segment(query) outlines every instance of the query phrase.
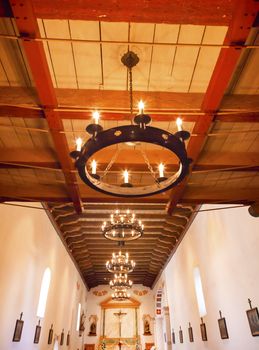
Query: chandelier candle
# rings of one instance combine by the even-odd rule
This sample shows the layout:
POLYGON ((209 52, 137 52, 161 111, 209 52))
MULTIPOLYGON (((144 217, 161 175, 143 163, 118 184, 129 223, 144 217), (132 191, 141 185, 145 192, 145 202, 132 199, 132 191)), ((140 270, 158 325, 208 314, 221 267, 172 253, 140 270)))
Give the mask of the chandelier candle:
POLYGON ((178 131, 182 131, 183 130, 182 125, 182 119, 178 117, 176 120, 176 123, 178 131))
POLYGON ((82 144, 83 142, 81 138, 80 137, 76 139, 76 150, 80 152, 81 152, 82 144))
POLYGON ((91 163, 92 174, 96 175, 97 167, 97 163, 94 159, 91 163))
POLYGON ((95 122, 95 124, 98 124, 100 116, 99 112, 98 111, 94 111, 96 112, 93 112, 93 118, 95 122))

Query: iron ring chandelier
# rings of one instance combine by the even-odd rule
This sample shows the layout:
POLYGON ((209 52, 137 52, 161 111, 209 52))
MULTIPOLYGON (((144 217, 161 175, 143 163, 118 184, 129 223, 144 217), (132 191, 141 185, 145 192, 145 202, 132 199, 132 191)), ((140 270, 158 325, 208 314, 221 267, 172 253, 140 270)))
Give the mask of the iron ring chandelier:
POLYGON ((112 300, 118 301, 122 301, 126 300, 130 298, 130 294, 129 293, 128 294, 126 289, 120 289, 122 290, 115 289, 114 293, 112 293, 112 300))
POLYGON ((119 210, 115 210, 114 214, 111 214, 110 221, 103 222, 102 228, 102 232, 105 238, 110 240, 117 241, 121 246, 126 241, 130 241, 135 240, 139 238, 143 235, 144 230, 144 226, 140 220, 136 220, 135 214, 130 212, 128 209, 126 212, 120 212, 119 210))
MULTIPOLYGON (((139 112, 134 119, 134 124, 115 127, 104 131, 102 127, 98 122, 99 116, 97 110, 94 114, 95 123, 89 124, 85 129, 91 136, 84 144, 80 138, 80 144, 77 150, 71 152, 70 156, 75 159, 75 166, 77 169, 80 177, 85 184, 98 191, 106 194, 121 197, 145 197, 163 192, 175 186, 182 181, 188 173, 191 160, 187 155, 184 141, 190 137, 190 132, 183 130, 180 125, 177 132, 173 134, 165 130, 149 126, 148 125, 151 121, 151 117, 144 113, 144 105, 142 101, 139 105, 139 112), (177 172, 168 177, 163 176, 156 177, 152 168, 148 162, 146 162, 154 180, 153 184, 134 186, 128 181, 128 172, 125 176, 124 183, 120 185, 117 185, 103 181, 104 176, 100 177, 96 172, 96 161, 92 160, 92 168, 90 165, 90 159, 100 151, 110 146, 118 145, 124 143, 130 144, 145 143, 159 146, 170 151, 173 157, 177 157, 179 165, 177 172)), ((128 51, 121 59, 122 63, 127 67, 129 75, 130 109, 131 114, 133 114, 132 97, 132 68, 139 62, 139 58, 134 52, 128 51)), ((110 168, 108 164, 106 169, 110 168)), ((108 172, 105 169, 104 173, 108 172)))
POLYGON ((106 268, 109 272, 114 273, 129 273, 133 271, 136 265, 134 261, 129 259, 128 253, 125 254, 125 255, 120 252, 116 254, 114 252, 112 255, 112 259, 107 261, 106 264, 106 268))
MULTIPOLYGON (((188 158, 184 142, 181 138, 180 130, 176 134, 172 134, 164 130, 148 126, 144 127, 137 125, 127 125, 113 128, 104 131, 98 132, 85 143, 81 151, 75 151, 71 152, 71 156, 76 159, 75 165, 81 178, 85 184, 98 191, 107 194, 120 197, 142 197, 157 194, 165 191, 175 186, 183 180, 188 173, 191 160, 188 158), (179 169, 174 175, 168 178, 158 179, 154 184, 144 186, 134 187, 129 183, 124 186, 119 186, 103 182, 96 174, 93 174, 88 171, 89 166, 88 162, 91 157, 99 151, 109 146, 129 142, 144 142, 157 145, 167 149, 177 156, 179 163, 179 169)), ((137 116, 138 117, 144 117, 147 115, 137 116)), ((142 124, 147 125, 143 122, 142 124)))
POLYGON ((132 286, 133 282, 130 280, 128 280, 127 274, 122 274, 116 275, 115 273, 114 278, 114 279, 109 281, 110 287, 111 289, 120 290, 130 289, 132 286))

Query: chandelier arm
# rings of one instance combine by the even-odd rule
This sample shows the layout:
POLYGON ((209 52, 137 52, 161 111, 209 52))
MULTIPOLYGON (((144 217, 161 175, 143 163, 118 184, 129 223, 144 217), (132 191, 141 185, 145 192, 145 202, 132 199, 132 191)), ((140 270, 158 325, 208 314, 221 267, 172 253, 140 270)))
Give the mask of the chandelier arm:
POLYGON ((130 104, 130 112, 132 118, 133 115, 133 84, 132 80, 133 82, 132 73, 132 68, 128 68, 129 82, 129 88, 130 104))

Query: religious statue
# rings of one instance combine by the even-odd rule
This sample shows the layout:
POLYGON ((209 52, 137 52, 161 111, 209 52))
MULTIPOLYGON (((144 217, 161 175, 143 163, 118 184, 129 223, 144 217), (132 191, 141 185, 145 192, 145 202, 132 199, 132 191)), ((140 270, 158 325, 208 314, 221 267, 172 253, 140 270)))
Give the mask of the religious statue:
POLYGON ((144 322, 144 335, 151 335, 150 326, 149 321, 146 319, 144 322))
POLYGON ((97 321, 98 319, 96 315, 91 315, 89 318, 89 324, 90 324, 88 336, 96 336, 97 334, 97 330, 96 332, 97 326, 97 321))
POLYGON ((79 336, 81 336, 85 329, 84 323, 85 321, 86 315, 85 317, 84 311, 81 315, 80 320, 79 332, 79 336))
POLYGON ((90 325, 90 330, 88 335, 91 336, 96 336, 96 324, 94 320, 90 325))

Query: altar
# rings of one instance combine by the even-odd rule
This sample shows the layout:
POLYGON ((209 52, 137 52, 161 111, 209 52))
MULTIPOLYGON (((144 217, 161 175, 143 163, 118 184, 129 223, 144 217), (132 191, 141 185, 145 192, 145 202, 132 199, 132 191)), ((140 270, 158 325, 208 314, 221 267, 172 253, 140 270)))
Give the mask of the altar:
POLYGON ((102 350, 102 345, 104 340, 105 345, 107 350, 111 350, 115 349, 122 350, 136 350, 136 345, 138 344, 139 340, 139 338, 112 338, 100 337, 100 340, 98 349, 102 350))
POLYGON ((102 334, 99 340, 98 349, 102 350, 104 347, 108 350, 136 350, 136 346, 140 344, 140 338, 138 328, 138 309, 140 304, 136 299, 131 298, 125 302, 115 302, 110 298, 105 301, 101 303, 102 313, 102 334))

